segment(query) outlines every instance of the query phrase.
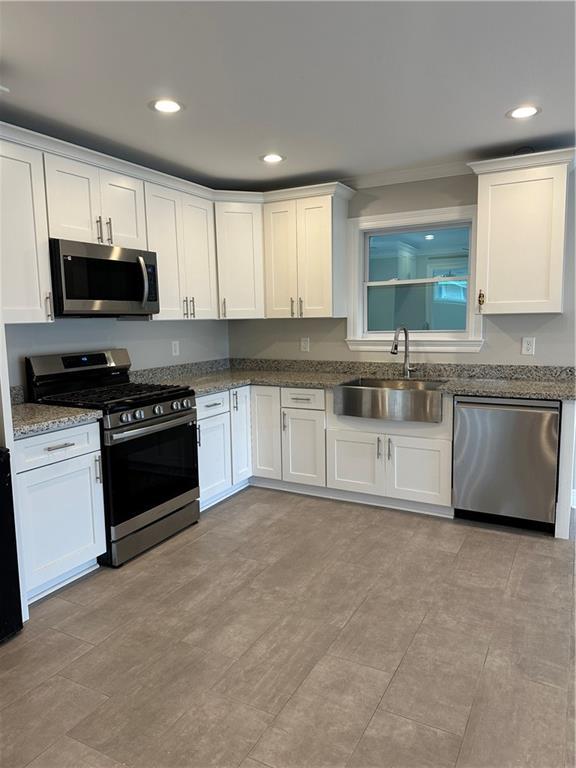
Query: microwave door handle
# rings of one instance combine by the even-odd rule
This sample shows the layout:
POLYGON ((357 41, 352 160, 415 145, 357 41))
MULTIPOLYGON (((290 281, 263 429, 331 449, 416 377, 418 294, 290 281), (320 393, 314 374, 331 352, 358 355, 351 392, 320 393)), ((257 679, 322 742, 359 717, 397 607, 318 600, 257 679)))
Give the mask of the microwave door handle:
POLYGON ((142 273, 144 287, 143 294, 142 302, 142 306, 145 306, 148 301, 149 289, 149 284, 148 275, 144 258, 140 255, 137 256, 138 260, 142 273))

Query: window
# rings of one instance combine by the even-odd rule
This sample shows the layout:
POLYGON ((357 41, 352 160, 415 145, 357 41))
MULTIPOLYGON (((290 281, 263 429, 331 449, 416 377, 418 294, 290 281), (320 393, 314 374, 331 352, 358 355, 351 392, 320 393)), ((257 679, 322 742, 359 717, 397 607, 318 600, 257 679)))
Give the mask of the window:
POLYGON ((351 282, 351 311, 349 319, 348 343, 351 348, 361 350, 385 349, 389 345, 395 329, 404 325, 410 332, 414 347, 423 351, 478 351, 482 345, 480 316, 476 313, 474 282, 474 227, 475 207, 398 214, 353 220, 351 226, 352 259, 356 262, 355 278, 351 282))
POLYGON ((408 330, 429 331, 461 331, 466 329, 469 268, 470 225, 455 227, 435 227, 407 229, 390 232, 366 233, 366 298, 367 331, 392 331, 399 326, 405 326, 408 330))

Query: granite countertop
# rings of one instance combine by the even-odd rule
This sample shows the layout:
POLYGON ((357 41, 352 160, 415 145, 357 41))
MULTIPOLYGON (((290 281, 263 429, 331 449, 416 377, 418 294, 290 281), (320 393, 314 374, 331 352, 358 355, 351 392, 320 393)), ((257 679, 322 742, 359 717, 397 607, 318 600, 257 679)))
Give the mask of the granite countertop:
MULTIPOLYGON (((162 379, 162 383, 184 384, 193 387, 197 396, 201 396, 242 386, 253 385, 331 389, 335 386, 357 379, 359 374, 311 371, 253 370, 231 369, 206 375, 198 376, 187 374, 170 376, 162 379)), ((560 400, 576 400, 576 386, 574 382, 564 380, 508 379, 449 378, 438 389, 447 394, 492 397, 511 397, 533 399, 560 400)))
POLYGON ((102 417, 101 411, 59 406, 52 406, 28 403, 12 405, 13 427, 15 440, 21 439, 35 435, 89 423, 95 422, 102 417))

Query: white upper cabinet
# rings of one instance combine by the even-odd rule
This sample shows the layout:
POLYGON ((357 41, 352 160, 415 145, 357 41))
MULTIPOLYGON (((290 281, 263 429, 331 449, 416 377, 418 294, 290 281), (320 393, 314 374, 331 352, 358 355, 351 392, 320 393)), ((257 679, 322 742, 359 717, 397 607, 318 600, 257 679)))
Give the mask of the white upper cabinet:
POLYGON ((147 249, 144 195, 144 186, 142 181, 105 170, 100 170, 101 205, 104 222, 104 238, 106 243, 128 248, 147 249))
POLYGON ((7 323, 28 322, 45 322, 53 319, 50 300, 51 288, 49 261, 47 217, 41 151, 2 141, 0 145, 0 215, 1 293, 0 297, 3 320, 7 323))
POLYGON ((48 207, 50 237, 87 242, 104 242, 98 167, 55 155, 45 154, 44 158, 46 178, 46 195, 48 207))
POLYGON ((305 196, 294 199, 282 199, 264 204, 265 260, 266 284, 266 317, 321 317, 346 316, 347 277, 345 251, 347 212, 347 203, 352 191, 342 185, 323 185, 331 194, 305 196))
POLYGON ((149 249, 157 253, 160 309, 157 319, 180 319, 184 317, 185 295, 184 287, 186 279, 184 271, 181 198, 179 192, 160 186, 146 183, 145 188, 148 238, 149 249))
POLYGON ((264 288, 262 207, 261 203, 216 202, 216 230, 221 318, 256 318, 264 316, 264 288))
POLYGON ((296 200, 289 200, 280 202, 264 204, 264 243, 266 286, 266 317, 296 317, 298 301, 297 235, 296 223, 296 200))
POLYGON ((297 242, 299 302, 300 317, 327 317, 333 314, 332 279, 332 199, 330 195, 297 200, 297 242))
POLYGON ((50 237, 107 244, 142 249, 147 249, 144 200, 144 185, 141 180, 108 171, 89 164, 55 155, 45 154, 46 191, 50 237))
POLYGON ((184 310, 190 319, 207 319, 218 318, 218 297, 214 213, 214 204, 210 201, 187 194, 182 194, 182 218, 184 273, 185 282, 184 289, 185 297, 184 310))
POLYGON ((478 198, 477 267, 478 306, 480 311, 487 314, 553 313, 562 311, 563 275, 565 240, 566 194, 567 167, 570 160, 570 151, 565 150, 470 164, 479 176, 478 198))

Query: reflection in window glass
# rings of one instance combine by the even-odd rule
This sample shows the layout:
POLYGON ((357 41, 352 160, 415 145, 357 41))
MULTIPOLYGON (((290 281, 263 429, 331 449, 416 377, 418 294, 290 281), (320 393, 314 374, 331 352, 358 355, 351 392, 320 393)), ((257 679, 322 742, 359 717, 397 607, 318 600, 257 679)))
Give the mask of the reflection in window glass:
POLYGON ((466 331, 468 294, 470 225, 459 225, 400 230, 367 234, 366 297, 367 331, 391 331, 402 324, 410 330, 429 331, 466 331))

